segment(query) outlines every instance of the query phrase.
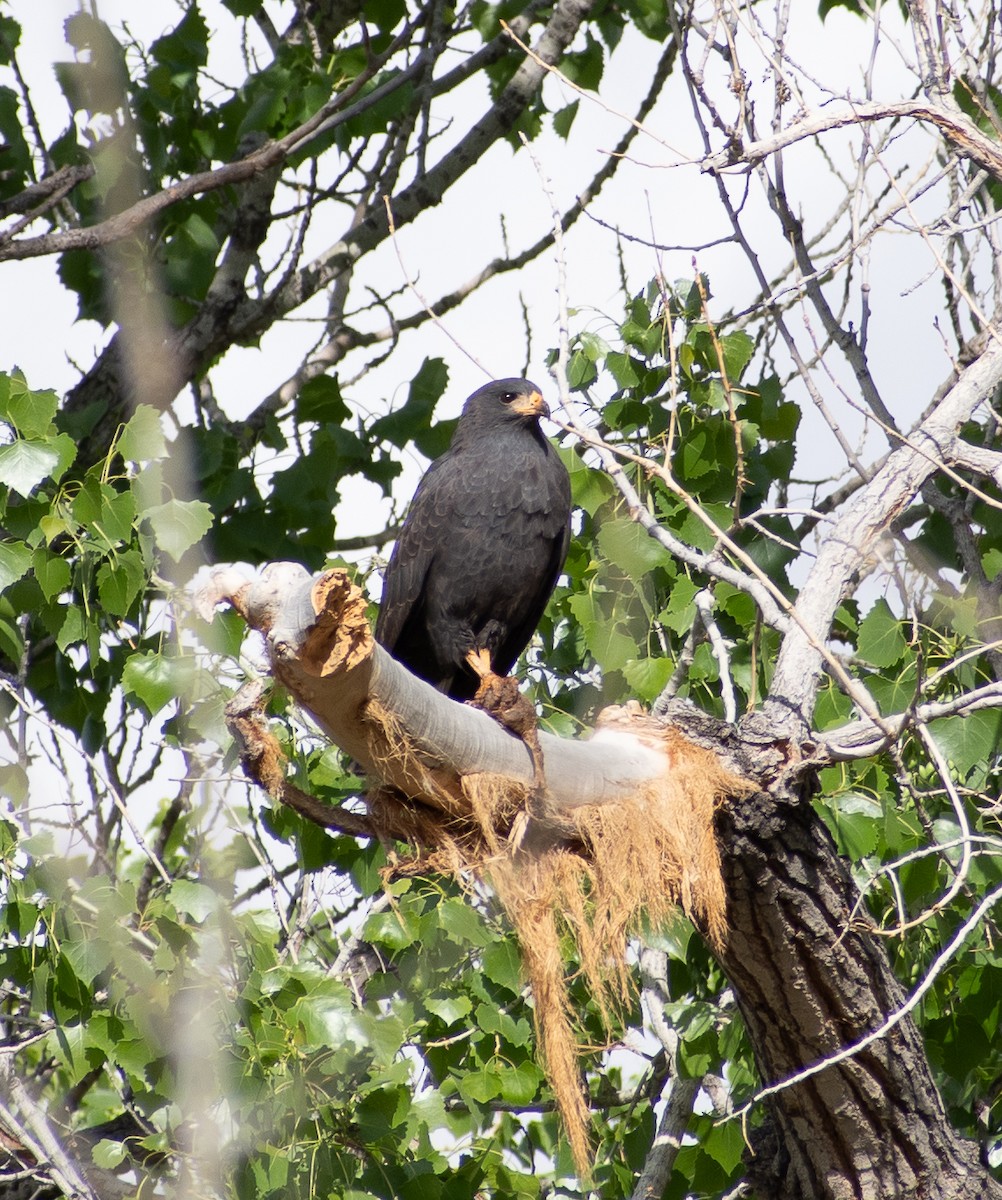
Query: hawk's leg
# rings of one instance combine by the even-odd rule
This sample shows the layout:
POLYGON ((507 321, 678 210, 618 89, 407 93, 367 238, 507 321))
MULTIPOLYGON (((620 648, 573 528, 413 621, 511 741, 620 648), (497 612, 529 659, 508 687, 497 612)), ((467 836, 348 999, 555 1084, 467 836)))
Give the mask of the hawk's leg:
POLYGON ((541 797, 546 789, 542 750, 539 742, 536 712, 530 700, 519 691, 517 681, 510 676, 501 677, 492 670, 489 650, 483 648, 467 652, 466 662, 480 679, 480 685, 471 703, 483 710, 522 739, 530 753, 533 765, 533 795, 541 797))

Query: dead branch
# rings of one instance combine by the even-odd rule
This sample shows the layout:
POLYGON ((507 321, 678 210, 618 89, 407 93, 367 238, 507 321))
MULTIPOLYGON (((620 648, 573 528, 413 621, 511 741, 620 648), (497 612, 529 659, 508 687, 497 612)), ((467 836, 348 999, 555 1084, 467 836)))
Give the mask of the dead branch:
MULTIPOLYGON (((258 577, 241 568, 217 568, 195 582, 201 610, 229 601, 250 624, 267 635, 276 678, 312 716, 328 736, 380 783, 400 790, 416 800, 445 810, 466 804, 461 785, 464 776, 483 773, 501 776, 528 788, 532 782, 532 763, 525 745, 479 710, 455 703, 405 670, 373 641, 365 613, 365 600, 343 572, 331 571, 314 580, 301 565, 286 563, 267 566, 258 577), (385 714, 413 751, 405 756, 387 756, 387 737, 373 713, 385 714)), ((670 767, 664 747, 624 710, 614 710, 589 741, 568 740, 540 732, 546 763, 551 806, 557 810, 616 801, 664 774, 670 767)))
POLYGON ((726 149, 706 156, 701 163, 703 171, 718 172, 738 166, 750 166, 760 162, 788 146, 830 130, 890 119, 911 118, 934 125, 957 152, 972 159, 996 179, 1002 179, 1002 152, 997 141, 982 132, 955 107, 916 100, 893 102, 848 103, 844 111, 817 113, 802 117, 772 135, 747 143, 732 139, 726 149))
POLYGON ((883 467, 858 492, 831 527, 827 529, 817 557, 796 602, 797 624, 790 629, 781 649, 770 691, 775 708, 809 721, 823 660, 816 639, 826 637, 835 611, 852 579, 862 568, 880 535, 911 501, 942 461, 944 448, 952 444, 959 428, 995 390, 1002 379, 1002 340, 996 340, 968 367, 962 371, 948 392, 904 444, 889 455, 883 467))

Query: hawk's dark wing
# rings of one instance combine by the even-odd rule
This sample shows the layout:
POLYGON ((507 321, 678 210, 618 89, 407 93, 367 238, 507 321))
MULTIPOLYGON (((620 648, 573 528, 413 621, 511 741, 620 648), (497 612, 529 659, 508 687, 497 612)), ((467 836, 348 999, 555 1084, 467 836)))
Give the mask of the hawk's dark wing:
POLYGON ((382 596, 375 631, 376 641, 423 678, 429 678, 428 672, 435 658, 429 645, 426 653, 420 652, 425 621, 425 600, 427 580, 435 562, 436 553, 450 536, 454 525, 454 493, 457 482, 454 470, 450 471, 450 457, 448 451, 428 468, 412 500, 385 573, 382 596), (400 646, 408 647, 426 669, 422 670, 408 656, 397 652, 400 646))

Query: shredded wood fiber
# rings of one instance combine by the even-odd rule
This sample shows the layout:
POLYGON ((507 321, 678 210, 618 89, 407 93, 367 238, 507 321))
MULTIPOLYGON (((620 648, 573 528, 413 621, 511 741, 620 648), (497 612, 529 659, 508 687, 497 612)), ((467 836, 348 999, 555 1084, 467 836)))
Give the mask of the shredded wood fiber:
POLYGON ((590 1171, 589 1110, 581 1082, 578 1039, 575 1034, 561 945, 565 931, 574 938, 579 965, 610 1034, 632 993, 626 955, 628 938, 646 921, 656 928, 679 906, 716 947, 726 939, 726 902, 713 819, 715 807, 730 796, 748 793, 748 785, 724 770, 712 753, 692 745, 676 733, 648 724, 646 737, 656 736, 670 755, 671 774, 621 802, 561 811, 555 828, 527 810, 528 789, 496 775, 472 775, 461 779, 462 804, 439 784, 435 767, 384 711, 370 704, 365 719, 377 728, 379 762, 393 767, 393 777, 422 778, 428 802, 417 804, 398 791, 382 788, 368 795, 369 815, 378 828, 407 832, 414 856, 390 865, 394 874, 437 870, 484 879, 495 889, 519 937, 525 971, 532 991, 538 1046, 580 1172, 590 1171))

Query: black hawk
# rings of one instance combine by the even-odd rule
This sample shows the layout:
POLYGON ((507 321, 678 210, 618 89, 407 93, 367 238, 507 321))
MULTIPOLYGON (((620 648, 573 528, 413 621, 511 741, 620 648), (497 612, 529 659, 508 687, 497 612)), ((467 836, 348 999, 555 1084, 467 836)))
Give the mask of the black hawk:
POLYGON ((376 640, 414 673, 454 699, 472 699, 487 665, 498 675, 506 675, 531 638, 554 587, 566 555, 570 531, 570 486, 568 472, 540 429, 539 418, 550 414, 537 386, 519 377, 492 382, 473 393, 466 402, 448 451, 431 464, 417 488, 385 573, 381 605, 375 631, 376 640))

